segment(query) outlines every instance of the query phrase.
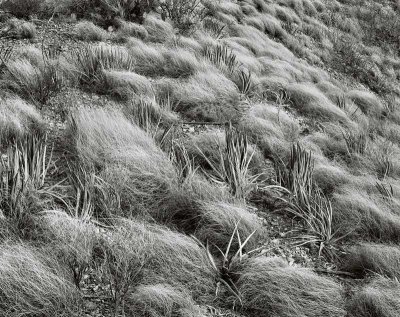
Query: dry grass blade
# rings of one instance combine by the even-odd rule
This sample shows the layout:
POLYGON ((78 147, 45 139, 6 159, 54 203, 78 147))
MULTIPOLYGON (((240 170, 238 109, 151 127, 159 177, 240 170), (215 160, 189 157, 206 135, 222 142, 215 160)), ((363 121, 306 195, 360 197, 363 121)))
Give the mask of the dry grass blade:
POLYGON ((240 65, 235 54, 226 46, 222 45, 218 45, 214 47, 207 47, 204 53, 204 56, 220 69, 229 71, 227 73, 233 74, 237 70, 240 65))

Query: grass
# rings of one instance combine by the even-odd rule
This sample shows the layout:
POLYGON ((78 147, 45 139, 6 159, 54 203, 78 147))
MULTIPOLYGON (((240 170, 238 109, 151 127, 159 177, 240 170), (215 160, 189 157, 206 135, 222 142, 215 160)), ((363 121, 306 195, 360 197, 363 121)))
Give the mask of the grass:
POLYGON ((376 277, 355 294, 352 298, 349 305, 349 316, 370 317, 376 317, 380 316, 385 317, 393 317, 398 315, 400 311, 400 304, 398 299, 400 294, 399 282, 381 277, 376 277))
POLYGON ((93 22, 87 21, 82 21, 75 25, 74 30, 75 33, 78 39, 85 41, 105 41, 108 37, 108 33, 103 29, 98 26, 96 26, 93 22))
POLYGON ((14 97, 8 96, 10 97, 3 97, 0 101, 1 105, 0 112, 0 143, 4 146, 9 140, 18 139, 30 133, 43 133, 44 127, 44 122, 40 114, 33 106, 19 98, 14 96, 14 97))
POLYGON ((282 260, 278 258, 256 257, 243 262, 238 271, 238 278, 236 284, 243 303, 243 311, 252 316, 266 316, 264 315, 289 317, 298 316, 345 316, 343 296, 341 286, 332 280, 324 277, 319 276, 308 269, 290 266, 282 260))
POLYGON ((36 35, 36 27, 33 23, 17 19, 10 19, 7 23, 6 33, 6 37, 17 39, 34 39, 36 35))
POLYGON ((20 243, 15 244, 7 243, 3 243, 0 255, 1 270, 0 305, 0 314, 4 316, 62 316, 66 314, 73 314, 79 306, 79 295, 74 285, 65 276, 63 269, 49 253, 45 253, 20 243))
MULTIPOLYGON (((397 316, 396 285, 398 267, 400 166, 396 157, 400 152, 398 82, 400 63, 396 12, 389 2, 296 0, 195 1, 46 0, 36 17, 23 12, 23 20, 10 19, 12 15, 0 12, 2 44, 9 48, 0 48, 0 133, 3 170, 0 221, 0 238, 6 251, 15 243, 15 255, 26 252, 29 260, 14 261, 13 284, 30 291, 9 291, 2 316, 74 316, 81 306, 90 311, 92 306, 111 315, 166 316, 234 315, 253 316, 397 316), (58 33, 59 45, 53 46, 53 31, 64 26, 80 34, 71 41, 58 33), (339 283, 303 267, 326 267, 324 274, 346 275, 339 283), (59 280, 54 295, 41 292, 50 281, 59 280), (289 263, 269 256, 278 254, 287 256, 289 263), (33 272, 39 262, 45 266, 43 273, 33 272), (46 143, 40 137, 46 130, 50 134, 46 143), (37 26, 36 38, 26 38, 34 35, 31 23, 37 26), (365 279, 355 285, 352 277, 365 279), (39 139, 28 139, 31 132, 39 139), (54 141, 54 153, 48 150, 54 141)), ((28 9, 35 0, 26 1, 26 8, 18 0, 4 1, 16 8, 28 9)))
POLYGON ((68 267, 70 275, 74 282, 77 288, 80 288, 82 280, 84 274, 87 274, 89 267, 94 263, 94 249, 99 239, 99 235, 96 226, 88 219, 72 217, 65 212, 52 210, 54 211, 46 211, 40 214, 37 220, 38 225, 44 231, 43 235, 49 240, 47 242, 52 251, 59 259, 63 263, 68 267))
POLYGON ((70 133, 77 156, 89 165, 100 170, 99 176, 103 178, 106 183, 112 184, 119 194, 124 212, 128 213, 140 210, 141 206, 150 207, 154 213, 177 181, 177 175, 172 163, 168 162, 168 157, 157 146, 154 140, 135 124, 128 121, 124 115, 116 110, 90 109, 80 109, 71 117, 70 126, 70 133))
POLYGON ((175 316, 182 317, 189 316, 198 317, 202 316, 200 309, 191 298, 188 291, 175 288, 167 284, 158 284, 154 285, 141 286, 129 297, 127 306, 128 312, 137 316, 152 316, 150 317, 166 316, 170 317, 175 316))
POLYGON ((362 243, 362 244, 353 246, 349 249, 348 256, 346 257, 342 266, 344 270, 351 272, 359 276, 363 276, 367 274, 379 274, 394 279, 399 279, 400 253, 399 248, 395 245, 389 245, 374 243, 362 243))
POLYGON ((4 79, 8 82, 10 90, 15 91, 23 97, 36 104, 42 105, 48 101, 53 95, 60 91, 63 84, 63 77, 59 69, 57 60, 55 60, 48 58, 43 53, 41 64, 39 65, 34 65, 26 59, 22 58, 11 60, 6 63, 6 71, 4 79))

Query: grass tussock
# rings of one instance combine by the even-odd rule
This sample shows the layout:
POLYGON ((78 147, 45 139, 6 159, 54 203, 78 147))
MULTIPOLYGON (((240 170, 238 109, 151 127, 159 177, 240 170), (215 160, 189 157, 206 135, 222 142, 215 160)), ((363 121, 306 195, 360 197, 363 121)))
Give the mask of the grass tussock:
POLYGON ((284 261, 277 258, 266 258, 260 257, 247 260, 243 262, 239 271, 239 276, 236 283, 238 290, 243 302, 243 307, 244 311, 252 316, 292 317, 297 316, 307 317, 328 316, 342 317, 345 316, 343 296, 341 286, 332 280, 324 277, 319 276, 308 269, 290 266, 284 261))
POLYGON ((70 275, 74 282, 76 287, 80 288, 80 284, 83 277, 94 260, 93 253, 95 247, 99 240, 99 233, 95 225, 88 219, 72 217, 65 212, 52 210, 43 212, 37 219, 37 224, 42 230, 52 251, 69 270, 70 275))
POLYGON ((176 171, 166 155, 157 146, 154 140, 135 124, 128 121, 123 114, 115 110, 87 109, 83 108, 75 112, 71 118, 70 129, 73 145, 78 156, 84 162, 99 169, 101 177, 116 189, 120 196, 124 211, 128 213, 131 208, 140 210, 140 206, 154 207, 153 212, 157 210, 156 206, 160 205, 176 182, 176 171))
POLYGON ((85 41, 105 41, 108 37, 108 33, 103 29, 92 22, 88 21, 82 21, 78 23, 74 26, 74 31, 78 39, 85 41))
POLYGON ((390 278, 396 279, 400 278, 399 270, 400 268, 400 249, 395 245, 391 245, 368 243, 362 243, 362 244, 353 246, 350 248, 342 266, 344 270, 355 274, 358 276, 364 276, 367 274, 374 274, 374 273, 386 276, 390 278))
POLYGON ((381 277, 377 277, 358 291, 357 292, 350 301, 348 310, 351 317, 394 317, 400 315, 400 286, 398 281, 391 280, 381 277))
MULTIPOLYGON (((251 235, 251 239, 247 243, 248 248, 254 249, 262 239, 265 231, 262 227, 261 220, 253 213, 240 206, 237 206, 225 203, 205 203, 202 207, 202 214, 195 236, 201 240, 209 243, 223 250, 227 248, 232 234, 237 226, 239 236, 245 239, 251 235)), ((236 250, 239 246, 234 244, 231 246, 236 250)))
POLYGON ((315 87, 311 85, 297 84, 292 84, 285 88, 294 107, 298 110, 300 114, 321 119, 322 118, 331 121, 338 121, 344 123, 348 121, 346 113, 340 109, 335 105, 321 92, 315 87))
POLYGON ((198 317, 203 316, 199 307, 194 302, 187 291, 183 291, 166 284, 158 284, 154 285, 139 286, 135 292, 131 295, 127 301, 128 312, 136 316, 161 317, 170 317, 174 316, 179 317, 198 317))
POLYGON ((41 133, 44 129, 44 122, 39 112, 31 105, 21 99, 14 97, 6 97, 0 99, 0 144, 5 145, 10 140, 20 138, 30 133, 41 133))
POLYGON ((72 314, 79 308, 79 296, 75 287, 65 276, 63 269, 54 259, 49 253, 42 253, 23 244, 13 244, 3 243, 0 254, 0 286, 0 315, 5 316, 65 316, 65 314, 72 314))
POLYGON ((11 19, 7 21, 5 33, 6 37, 17 39, 34 39, 36 35, 36 27, 33 23, 22 20, 16 19, 11 19))
MULTIPOLYGON (((215 288, 214 280, 215 276, 204 249, 198 245, 196 241, 189 237, 157 225, 141 222, 120 219, 117 223, 114 234, 119 246, 115 248, 111 238, 108 251, 112 253, 119 252, 120 261, 126 261, 126 258, 136 259, 131 263, 141 263, 141 276, 138 281, 144 285, 168 284, 179 289, 186 289, 190 291, 190 295, 197 301, 204 303, 212 299, 215 288)), ((133 274, 138 273, 138 267, 133 267, 134 271, 133 274)))

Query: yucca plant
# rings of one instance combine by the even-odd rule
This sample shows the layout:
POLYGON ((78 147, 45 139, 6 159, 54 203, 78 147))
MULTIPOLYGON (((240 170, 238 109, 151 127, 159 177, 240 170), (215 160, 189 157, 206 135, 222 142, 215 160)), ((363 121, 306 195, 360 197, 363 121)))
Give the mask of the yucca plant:
POLYGON ((288 162, 285 164, 279 157, 275 161, 276 180, 279 185, 287 189, 298 203, 299 205, 306 204, 308 198, 313 194, 314 186, 313 179, 314 161, 311 152, 305 151, 300 144, 294 144, 291 149, 291 150, 288 162))
POLYGON ((199 167, 195 167, 194 159, 190 157, 188 152, 186 148, 182 143, 177 140, 173 140, 172 145, 170 149, 170 158, 174 163, 177 168, 178 174, 178 178, 182 184, 186 180, 191 178, 189 177, 194 175, 198 168, 199 167))
POLYGON ((235 284, 234 268, 242 261, 253 253, 259 250, 260 248, 255 249, 245 252, 244 249, 256 231, 254 231, 242 241, 238 228, 240 220, 235 226, 225 251, 223 251, 215 245, 221 259, 217 259, 211 252, 207 241, 206 246, 195 237, 192 237, 205 249, 208 258, 217 275, 216 297, 219 295, 221 284, 225 286, 229 292, 231 292, 239 301, 242 306, 242 301, 240 293, 235 284), (237 239, 238 247, 236 251, 231 249, 235 238, 237 239))
POLYGON ((34 135, 30 135, 21 140, 15 141, 2 156, 0 166, 0 190, 1 194, 0 201, 0 207, 5 213, 5 215, 11 218, 21 218, 25 210, 26 196, 33 192, 43 195, 48 195, 63 200, 61 195, 57 193, 57 187, 59 184, 48 186, 45 182, 48 171, 51 165, 52 151, 49 151, 46 143, 47 138, 34 135))
POLYGON ((86 221, 90 220, 94 217, 104 220, 114 217, 113 211, 120 209, 120 198, 118 194, 112 186, 104 181, 101 177, 96 174, 93 168, 84 165, 79 162, 68 162, 68 175, 69 183, 74 194, 70 199, 68 206, 69 213, 72 217, 86 221))
POLYGON ((381 182, 377 182, 375 186, 381 195, 384 199, 390 201, 394 199, 394 190, 392 185, 390 184, 386 184, 381 182))
POLYGON ((328 258, 334 258, 338 250, 336 246, 339 241, 346 237, 349 233, 343 235, 339 235, 339 231, 334 229, 333 224, 333 211, 331 202, 321 191, 318 187, 315 187, 313 193, 309 196, 305 195, 300 203, 296 200, 284 199, 285 205, 285 210, 302 220, 306 227, 306 233, 298 232, 294 238, 296 246, 309 245, 314 245, 318 246, 320 257, 323 252, 328 258))
POLYGON ((363 155, 365 152, 367 148, 368 142, 368 137, 367 133, 363 132, 342 131, 342 134, 346 144, 347 153, 350 155, 355 154, 363 155))
POLYGON ((235 54, 225 45, 218 45, 214 47, 207 47, 204 52, 204 56, 216 66, 222 70, 232 74, 237 70, 240 65, 235 54))
POLYGON ((238 87, 240 92, 241 93, 246 96, 248 95, 252 92, 253 88, 252 76, 251 71, 247 70, 248 71, 241 69, 238 71, 239 77, 239 83, 238 87))
POLYGON ((208 177, 217 183, 228 186, 233 196, 238 199, 245 200, 249 193, 257 188, 257 182, 256 182, 260 175, 251 175, 250 169, 250 165, 255 151, 250 148, 247 137, 243 132, 234 128, 230 122, 225 128, 225 148, 219 143, 219 156, 217 160, 212 160, 198 148, 198 150, 211 169, 211 172, 205 172, 208 177))

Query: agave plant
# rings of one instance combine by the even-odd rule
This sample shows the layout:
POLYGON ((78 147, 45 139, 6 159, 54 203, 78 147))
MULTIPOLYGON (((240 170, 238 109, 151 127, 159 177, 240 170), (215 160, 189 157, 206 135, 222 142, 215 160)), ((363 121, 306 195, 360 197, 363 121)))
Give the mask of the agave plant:
POLYGON ((211 253, 208 241, 205 245, 195 237, 193 237, 206 251, 207 256, 217 276, 216 297, 217 297, 220 291, 221 284, 225 286, 239 301, 242 306, 242 301, 240 293, 235 284, 234 280, 234 267, 244 259, 259 250, 259 248, 244 252, 244 249, 249 241, 256 231, 254 231, 244 240, 241 239, 238 228, 240 221, 236 223, 236 224, 225 251, 223 251, 215 245, 221 259, 217 260, 215 256, 211 253), (236 252, 232 250, 232 248, 235 237, 237 238, 238 246, 236 252))

